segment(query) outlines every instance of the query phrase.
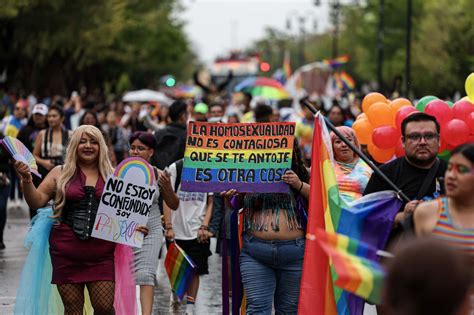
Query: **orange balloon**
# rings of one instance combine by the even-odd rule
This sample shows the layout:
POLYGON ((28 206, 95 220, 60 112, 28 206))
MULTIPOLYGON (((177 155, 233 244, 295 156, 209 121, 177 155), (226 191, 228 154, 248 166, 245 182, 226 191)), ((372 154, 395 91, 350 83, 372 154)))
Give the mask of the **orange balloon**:
POLYGON ((372 142, 372 132, 374 128, 371 124, 368 119, 364 118, 356 120, 353 124, 352 128, 355 132, 358 140, 360 144, 367 144, 372 142))
POLYGON ((363 113, 359 114, 356 118, 356 121, 362 119, 367 119, 367 117, 365 113, 363 113))
POLYGON ((395 146, 394 148, 386 149, 381 149, 376 146, 372 143, 368 143, 368 150, 372 158, 376 161, 380 163, 384 163, 388 161, 394 156, 395 152, 395 146))
POLYGON ((398 98, 390 102, 390 107, 392 111, 393 115, 395 115, 399 108, 406 106, 413 106, 413 105, 408 99, 404 98, 398 98))
POLYGON ((368 111, 370 107, 374 104, 378 102, 382 102, 386 103, 388 101, 387 100, 384 95, 381 94, 376 92, 373 92, 368 94, 363 98, 362 102, 362 106, 363 112, 367 114, 368 111))
POLYGON ((394 125, 395 117, 391 110, 390 106, 383 102, 377 102, 371 106, 366 114, 367 114, 368 119, 374 128, 385 125, 394 125))

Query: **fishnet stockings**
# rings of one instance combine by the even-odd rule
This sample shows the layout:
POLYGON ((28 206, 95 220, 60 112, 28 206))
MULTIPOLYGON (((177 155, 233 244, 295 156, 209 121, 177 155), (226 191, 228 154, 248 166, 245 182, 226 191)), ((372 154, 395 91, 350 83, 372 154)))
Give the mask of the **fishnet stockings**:
POLYGON ((113 303, 114 304, 115 283, 111 281, 94 281, 86 284, 90 295, 91 303, 94 309, 94 315, 111 315, 115 314, 113 303))
POLYGON ((115 286, 114 282, 108 281, 98 281, 85 284, 63 284, 57 285, 57 287, 63 303, 65 311, 65 315, 83 315, 84 299, 84 287, 86 284, 88 290, 91 302, 95 315, 111 315, 115 314, 113 305, 114 301, 115 286))
POLYGON ((84 284, 61 284, 56 286, 57 287, 63 303, 66 315, 83 315, 84 297, 84 284))

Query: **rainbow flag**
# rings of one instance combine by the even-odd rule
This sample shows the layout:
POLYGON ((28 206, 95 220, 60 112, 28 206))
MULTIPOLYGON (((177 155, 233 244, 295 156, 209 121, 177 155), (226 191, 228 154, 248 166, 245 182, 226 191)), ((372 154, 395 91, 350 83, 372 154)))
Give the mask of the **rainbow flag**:
POLYGON ((333 75, 334 80, 336 85, 339 90, 353 90, 355 87, 355 81, 347 72, 343 71, 339 73, 337 72, 336 71, 333 75))
POLYGON ((332 233, 328 233, 319 228, 316 233, 319 244, 329 257, 332 265, 337 275, 335 285, 357 295, 374 304, 380 303, 382 286, 385 273, 382 267, 377 261, 376 249, 369 245, 350 238, 342 234, 332 233))
POLYGON ((323 59, 323 63, 329 66, 334 69, 335 69, 347 63, 348 63, 349 59, 350 59, 348 55, 344 55, 333 59, 323 59))
POLYGON ((194 274, 197 267, 191 259, 175 242, 172 242, 169 247, 164 263, 167 274, 169 278, 172 290, 179 298, 181 300, 182 300, 187 289, 191 279, 194 274))
POLYGON ((321 229, 327 232, 344 234, 355 240, 360 240, 373 246, 378 249, 383 249, 390 233, 394 218, 401 204, 400 200, 396 198, 395 192, 385 191, 367 195, 347 205, 340 197, 337 182, 333 166, 333 158, 332 147, 328 131, 325 124, 324 117, 320 114, 316 115, 313 139, 312 163, 305 253, 299 300, 299 314, 324 314, 328 315, 341 314, 359 315, 363 313, 364 301, 355 295, 334 286, 337 276, 331 272, 331 265, 327 256, 321 247, 317 245, 316 230, 321 229))

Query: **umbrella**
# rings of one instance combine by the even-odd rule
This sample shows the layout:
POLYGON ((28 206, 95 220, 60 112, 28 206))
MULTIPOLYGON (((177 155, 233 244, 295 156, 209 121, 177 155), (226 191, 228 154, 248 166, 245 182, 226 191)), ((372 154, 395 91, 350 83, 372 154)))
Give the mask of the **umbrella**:
POLYGON ((145 89, 141 89, 143 90, 140 90, 128 92, 123 96, 122 100, 125 102, 157 102, 161 104, 168 105, 170 105, 173 101, 173 100, 166 96, 164 93, 156 91, 145 89))
POLYGON ((281 99, 289 98, 289 96, 283 85, 275 79, 263 77, 249 77, 238 84, 235 88, 235 92, 247 92, 254 96, 259 96, 268 99, 278 100, 281 99))

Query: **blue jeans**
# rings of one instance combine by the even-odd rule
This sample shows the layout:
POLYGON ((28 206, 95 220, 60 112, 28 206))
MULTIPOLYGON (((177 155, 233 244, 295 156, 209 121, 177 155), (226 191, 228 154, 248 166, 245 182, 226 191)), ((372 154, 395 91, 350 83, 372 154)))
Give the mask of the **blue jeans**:
POLYGON ((246 293, 247 301, 247 314, 271 314, 273 299, 276 314, 297 314, 297 310, 305 244, 305 238, 301 237, 294 240, 263 240, 250 235, 244 234, 243 239, 243 245, 240 257, 240 267, 243 285, 246 293))

